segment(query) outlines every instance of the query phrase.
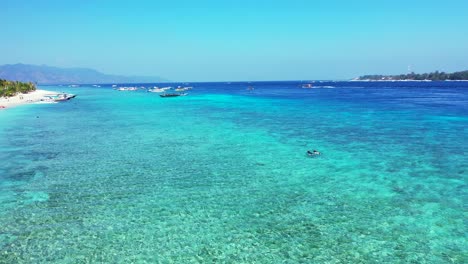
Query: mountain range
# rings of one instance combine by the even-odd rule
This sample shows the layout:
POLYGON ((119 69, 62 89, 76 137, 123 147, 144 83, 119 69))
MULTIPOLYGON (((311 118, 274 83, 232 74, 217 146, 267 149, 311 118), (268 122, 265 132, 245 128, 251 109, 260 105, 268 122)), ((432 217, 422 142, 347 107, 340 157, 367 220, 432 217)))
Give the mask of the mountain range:
POLYGON ((164 82, 168 80, 155 76, 126 76, 105 74, 93 69, 85 68, 61 68, 44 65, 16 64, 8 64, 4 65, 0 65, 0 79, 4 79, 13 81, 30 82, 41 84, 87 84, 136 83, 141 83, 164 82))

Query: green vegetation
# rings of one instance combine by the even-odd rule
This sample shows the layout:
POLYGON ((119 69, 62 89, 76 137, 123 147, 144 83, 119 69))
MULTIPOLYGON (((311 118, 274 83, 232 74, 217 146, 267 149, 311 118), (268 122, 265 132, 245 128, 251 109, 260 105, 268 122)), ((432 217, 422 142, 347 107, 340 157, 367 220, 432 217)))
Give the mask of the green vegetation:
POLYGON ((468 80, 468 71, 463 71, 451 73, 448 73, 436 71, 431 73, 416 74, 413 72, 409 74, 393 75, 365 75, 358 78, 360 80, 430 80, 434 81, 455 80, 468 80))
POLYGON ((26 93, 36 90, 36 86, 35 84, 30 82, 26 83, 15 81, 9 81, 1 79, 0 80, 0 97, 11 97, 17 95, 17 94, 26 93))

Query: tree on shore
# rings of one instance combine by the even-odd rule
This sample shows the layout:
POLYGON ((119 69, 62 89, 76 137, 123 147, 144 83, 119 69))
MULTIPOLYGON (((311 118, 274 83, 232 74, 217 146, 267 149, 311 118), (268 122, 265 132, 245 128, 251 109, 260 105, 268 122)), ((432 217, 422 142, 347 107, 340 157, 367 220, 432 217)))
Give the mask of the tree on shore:
POLYGON ((2 79, 0 79, 0 97, 10 97, 14 96, 18 94, 26 93, 37 90, 36 89, 36 85, 34 83, 30 82, 26 83, 15 81, 10 81, 2 79))

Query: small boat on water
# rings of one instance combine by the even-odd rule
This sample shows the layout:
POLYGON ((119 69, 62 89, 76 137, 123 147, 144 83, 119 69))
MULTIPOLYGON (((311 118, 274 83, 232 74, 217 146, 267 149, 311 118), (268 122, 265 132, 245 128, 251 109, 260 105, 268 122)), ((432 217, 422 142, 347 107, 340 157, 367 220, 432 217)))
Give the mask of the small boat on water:
POLYGON ((151 89, 148 89, 148 92, 154 92, 159 93, 164 92, 170 89, 172 89, 172 87, 163 87, 161 88, 155 87, 151 89))
POLYGON ((179 92, 184 91, 190 90, 193 88, 191 87, 183 87, 179 86, 174 90, 179 92))
POLYGON ((310 83, 306 84, 304 84, 303 83, 302 88, 313 88, 313 85, 310 83))
POLYGON ((168 93, 164 94, 160 94, 160 97, 164 97, 162 98, 168 97, 172 97, 185 96, 188 94, 186 93, 168 93))
POLYGON ((76 97, 76 95, 74 94, 61 93, 63 94, 50 95, 46 95, 43 97, 45 98, 40 101, 49 102, 57 102, 66 101, 76 97))
POLYGON ((120 91, 135 91, 139 89, 136 87, 120 87, 115 90, 120 91))
POLYGON ((166 90, 159 88, 154 88, 152 89, 148 89, 148 92, 159 93, 163 92, 166 90))

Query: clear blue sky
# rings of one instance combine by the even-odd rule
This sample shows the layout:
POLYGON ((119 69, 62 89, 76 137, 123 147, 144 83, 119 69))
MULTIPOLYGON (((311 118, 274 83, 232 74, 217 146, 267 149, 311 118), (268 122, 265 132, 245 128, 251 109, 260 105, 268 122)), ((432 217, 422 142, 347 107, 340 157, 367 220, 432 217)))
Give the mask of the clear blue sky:
POLYGON ((364 74, 381 73, 406 73, 409 64, 415 72, 439 70, 452 71, 468 69, 468 0, 435 1, 395 0, 389 1, 367 0, 311 0, 297 1, 227 0, 117 1, 89 1, 85 0, 51 1, 0 0, 1 14, 0 64, 22 63, 47 65, 63 67, 90 67, 106 73, 132 75, 154 75, 180 81, 345 79, 364 74))

